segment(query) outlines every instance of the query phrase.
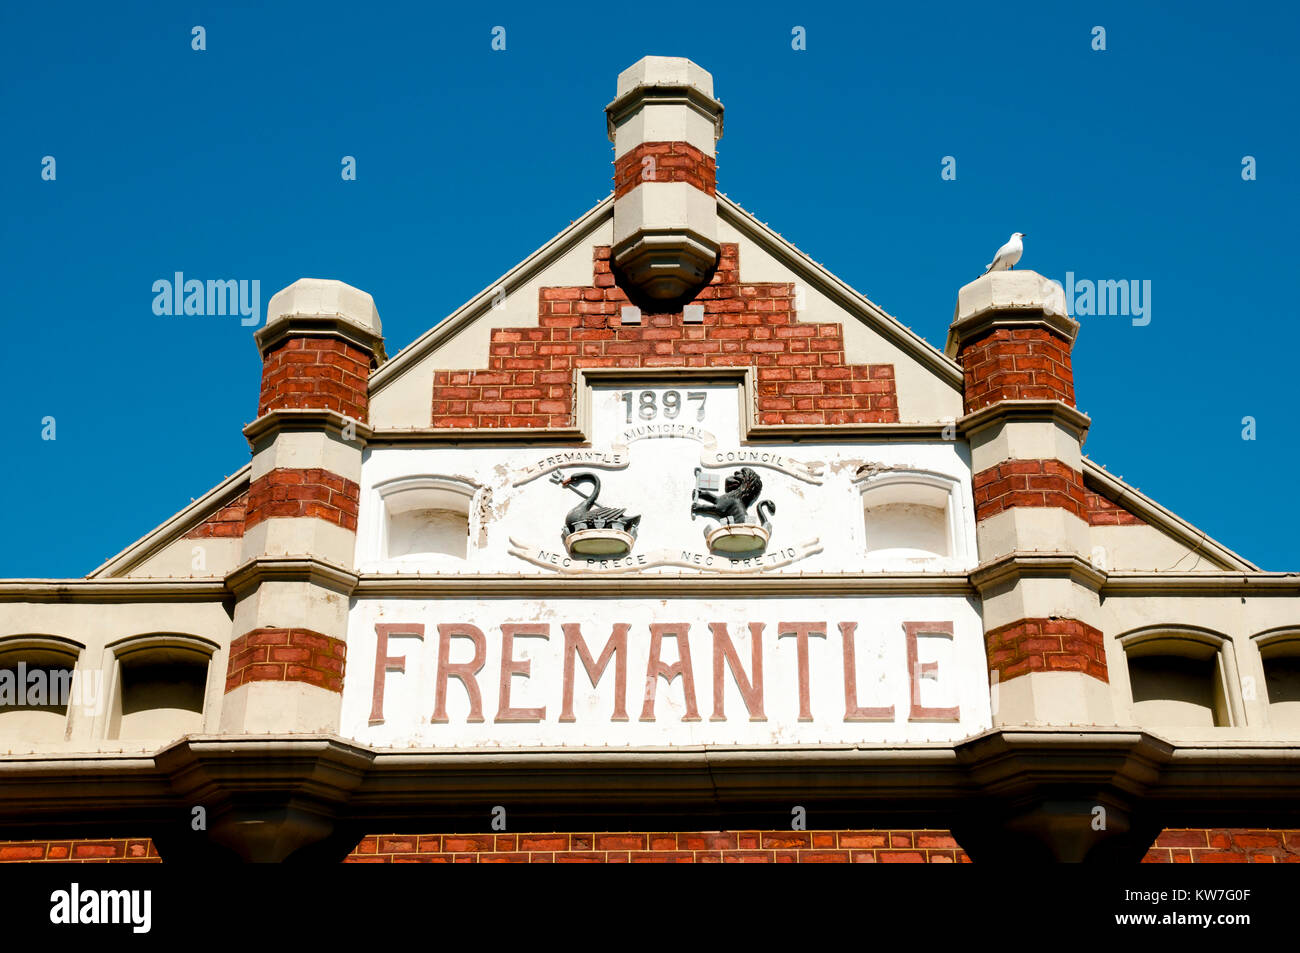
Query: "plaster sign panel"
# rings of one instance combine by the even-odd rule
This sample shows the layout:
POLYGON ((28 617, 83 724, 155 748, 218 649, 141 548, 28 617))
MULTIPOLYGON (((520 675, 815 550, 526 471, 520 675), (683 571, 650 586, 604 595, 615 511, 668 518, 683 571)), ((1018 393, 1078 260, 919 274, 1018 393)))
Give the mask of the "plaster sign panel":
MULTIPOLYGON (((574 599, 362 599, 354 605, 349 624, 349 674, 343 695, 342 734, 376 747, 461 748, 551 746, 752 745, 953 742, 991 727, 985 658, 978 612, 966 598, 951 596, 912 597, 798 598, 784 597, 635 599, 593 596, 574 599), (472 677, 481 699, 482 722, 471 722, 470 694, 461 678, 446 678, 446 723, 434 723, 442 626, 474 625, 483 635, 483 665, 472 677), (580 657, 573 664, 573 721, 563 723, 565 624, 577 625, 593 660, 598 660, 617 623, 627 624, 625 705, 628 721, 615 721, 617 655, 593 686, 580 657), (763 721, 753 720, 731 666, 723 665, 723 720, 714 720, 714 634, 709 623, 724 623, 746 680, 753 682, 751 624, 761 623, 763 721), (687 693, 683 676, 654 678, 653 720, 644 720, 654 623, 686 633, 694 693, 687 693), (909 675, 907 622, 951 622, 952 636, 921 634, 916 641, 915 679, 922 708, 958 708, 956 720, 912 720, 912 680, 909 675), (842 622, 854 623, 856 695, 858 708, 893 708, 892 716, 878 721, 847 721, 842 622), (382 723, 374 724, 377 624, 423 625, 423 637, 390 635, 385 656, 402 662, 385 666, 382 723), (549 637, 515 635, 511 653, 515 662, 508 698, 502 699, 503 624, 541 625, 549 637), (821 624, 807 642, 807 721, 801 719, 799 637, 777 634, 799 621, 821 624), (544 709, 539 719, 522 722, 497 722, 506 701, 510 709, 544 709), (700 720, 688 720, 691 696, 700 720)), ((477 647, 470 637, 448 637, 448 663, 471 663, 477 647)), ((659 659, 664 668, 680 664, 679 638, 663 636, 659 659)))
POLYGON ((567 574, 617 572, 662 573, 734 571, 743 573, 927 571, 964 572, 976 565, 969 463, 966 447, 951 441, 893 441, 879 444, 806 442, 741 444, 740 386, 698 383, 688 379, 678 385, 661 382, 593 387, 591 445, 583 447, 496 446, 394 447, 369 450, 363 465, 357 567, 362 572, 567 574), (913 558, 867 554, 861 482, 909 471, 936 474, 952 482, 952 552, 947 557, 913 558), (382 491, 396 481, 421 476, 448 478, 478 487, 470 521, 466 557, 426 556, 391 557, 384 550, 382 491), (717 522, 690 513, 697 466, 724 478, 740 466, 752 466, 763 480, 762 498, 776 504, 766 553, 743 566, 716 556, 710 564, 704 532, 717 522), (620 507, 642 518, 633 552, 617 564, 569 558, 562 539, 564 516, 581 498, 551 481, 552 475, 585 471, 595 472, 601 480, 598 504, 620 507))

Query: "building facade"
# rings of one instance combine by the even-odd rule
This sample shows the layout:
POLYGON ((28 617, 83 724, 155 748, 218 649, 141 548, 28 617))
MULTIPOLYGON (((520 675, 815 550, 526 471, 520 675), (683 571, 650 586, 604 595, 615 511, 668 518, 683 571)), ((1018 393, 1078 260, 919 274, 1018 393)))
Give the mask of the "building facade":
POLYGON ((479 295, 390 358, 372 296, 336 281, 301 279, 274 296, 255 339, 264 361, 256 419, 244 429, 252 458, 241 470, 81 580, 0 580, 0 860, 428 860, 1089 861, 1300 860, 1300 576, 1260 570, 1083 455, 1090 419, 1075 407, 1071 350, 1078 330, 1059 287, 1031 270, 994 271, 959 289, 946 344, 935 348, 716 190, 715 150, 724 122, 710 74, 688 60, 649 56, 622 73, 607 111, 615 191, 479 295))

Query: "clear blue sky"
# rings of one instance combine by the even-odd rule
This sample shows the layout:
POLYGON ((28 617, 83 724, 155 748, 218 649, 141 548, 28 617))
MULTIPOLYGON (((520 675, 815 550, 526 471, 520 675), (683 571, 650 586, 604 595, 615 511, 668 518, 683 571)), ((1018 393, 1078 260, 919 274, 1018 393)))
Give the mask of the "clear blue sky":
POLYGON ((5 365, 0 384, 5 512, 0 577, 81 576, 247 462, 241 427, 255 415, 260 364, 250 328, 231 317, 156 317, 151 284, 180 270, 190 277, 260 279, 263 299, 300 276, 338 278, 374 294, 391 353, 404 346, 609 193, 612 158, 603 115, 618 72, 646 54, 688 56, 712 72, 727 115, 719 153, 719 188, 940 347, 957 294, 1013 230, 1028 233, 1025 265, 1049 276, 1151 280, 1151 324, 1136 328, 1124 317, 1086 318, 1074 356, 1079 405, 1095 420, 1086 453, 1266 570, 1300 570, 1295 334, 1298 185, 1295 42, 1300 22, 1294 4, 1109 3, 743 4, 124 3, 4 3, 0 17, 5 365), (357 181, 340 179, 341 156, 357 157, 357 181), (1241 180, 1242 156, 1257 157, 1258 181, 1241 180), (193 25, 206 27, 206 52, 190 49, 193 25), (507 27, 505 53, 489 48, 495 25, 507 27), (957 180, 940 179, 944 155, 957 158, 957 180), (1091 50, 1093 26, 1106 27, 1107 51, 1091 50), (807 50, 791 50, 793 26, 807 28, 807 50), (56 181, 41 181, 44 155, 56 157, 56 181), (43 417, 55 417, 57 440, 41 440, 43 417), (1241 439, 1245 415, 1257 419, 1257 440, 1241 439))

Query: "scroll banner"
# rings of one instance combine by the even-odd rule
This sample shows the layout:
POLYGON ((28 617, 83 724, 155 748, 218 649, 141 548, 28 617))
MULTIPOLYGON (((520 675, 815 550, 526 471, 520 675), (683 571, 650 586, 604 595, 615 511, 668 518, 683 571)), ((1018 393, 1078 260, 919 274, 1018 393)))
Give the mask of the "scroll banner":
POLYGON ((579 466, 610 470, 626 469, 630 461, 629 444, 644 439, 680 438, 695 440, 702 444, 701 464, 704 468, 717 469, 746 466, 773 469, 808 483, 819 485, 823 482, 823 467, 819 464, 806 464, 773 450, 757 448, 742 448, 719 450, 716 436, 709 431, 684 423, 650 424, 629 428, 622 433, 622 442, 614 444, 607 449, 581 449, 557 451, 515 471, 512 478, 512 486, 519 486, 559 469, 579 466))
POLYGON ((563 549, 553 550, 528 545, 512 537, 510 554, 540 567, 567 575, 614 575, 661 567, 699 569, 722 574, 750 574, 783 567, 822 551, 823 547, 818 537, 797 545, 775 548, 759 556, 737 559, 726 556, 681 549, 663 549, 646 553, 633 553, 613 559, 591 559, 569 556, 563 549))

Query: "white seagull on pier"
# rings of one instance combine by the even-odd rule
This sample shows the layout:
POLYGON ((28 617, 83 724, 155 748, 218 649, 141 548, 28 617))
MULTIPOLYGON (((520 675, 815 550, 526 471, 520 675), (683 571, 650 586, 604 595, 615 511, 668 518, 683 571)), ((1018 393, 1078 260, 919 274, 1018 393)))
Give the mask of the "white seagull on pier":
POLYGON ((993 271, 1010 270, 1020 260, 1023 250, 1022 238, 1025 237, 1024 233, 1017 232, 1012 234, 1009 240, 997 252, 992 262, 986 266, 985 275, 993 271))

